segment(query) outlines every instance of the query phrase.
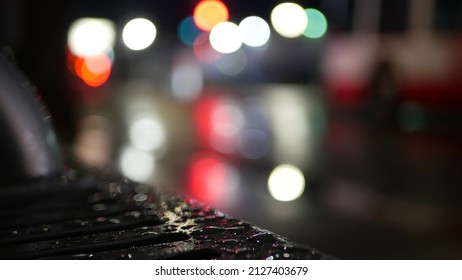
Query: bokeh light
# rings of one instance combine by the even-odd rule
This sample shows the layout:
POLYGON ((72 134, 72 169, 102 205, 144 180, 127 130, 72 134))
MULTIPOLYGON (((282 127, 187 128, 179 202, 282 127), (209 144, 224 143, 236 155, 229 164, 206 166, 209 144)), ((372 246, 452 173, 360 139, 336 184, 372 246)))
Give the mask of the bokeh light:
POLYGON ((245 119, 243 113, 234 100, 221 97, 209 94, 211 95, 206 95, 199 99, 194 112, 195 122, 198 134, 199 140, 205 147, 213 149, 215 151, 228 154, 237 151, 237 147, 240 135, 244 126, 245 119))
POLYGON ((129 128, 129 137, 131 142, 133 146, 141 150, 146 151, 153 151, 161 149, 166 143, 166 134, 165 129, 159 119, 152 116, 148 117, 142 117, 135 119, 132 123, 129 128))
POLYGON ((127 146, 122 152, 120 159, 120 166, 122 174, 128 178, 140 182, 145 182, 151 177, 154 172, 155 164, 155 160, 152 154, 148 152, 140 150, 132 146, 127 146))
POLYGON ((217 95, 205 94, 198 99, 197 103, 195 103, 194 114, 194 121, 196 129, 199 142, 204 146, 208 148, 210 145, 210 139, 212 132, 213 134, 212 128, 211 116, 213 109, 223 103, 223 101, 221 97, 217 95))
POLYGON ((112 66, 110 58, 104 54, 100 54, 98 55, 90 56, 82 58, 80 57, 75 60, 75 71, 78 76, 88 85, 93 87, 97 87, 103 85, 109 78, 111 72, 112 66))
POLYGON ((110 163, 111 146, 110 127, 110 123, 108 119, 102 116, 94 115, 90 115, 82 118, 78 124, 78 131, 73 148, 74 154, 78 160, 86 166, 102 168, 106 166, 110 163))
POLYGON ((202 62, 210 63, 216 61, 220 56, 221 58, 222 54, 214 50, 211 45, 209 39, 209 34, 207 33, 203 33, 198 36, 194 42, 193 49, 194 55, 196 59, 202 62))
POLYGON ((274 158, 279 162, 290 162, 298 166, 303 167, 307 164, 314 154, 311 148, 314 141, 313 125, 309 121, 309 108, 307 105, 310 101, 308 92, 292 87, 280 85, 272 87, 265 90, 265 96, 270 124, 272 132, 272 150, 274 158))
POLYGON ((201 30, 198 28, 194 22, 194 18, 190 16, 182 20, 179 25, 178 30, 178 35, 181 41, 185 44, 189 46, 193 46, 195 39, 201 34, 201 30))
POLYGON ((197 153, 192 159, 189 165, 188 182, 189 193, 198 199, 212 205, 222 205, 231 203, 236 200, 237 193, 240 181, 240 176, 237 168, 218 157, 207 153, 197 153))
POLYGON ((205 0, 198 3, 194 10, 194 21, 198 28, 205 31, 211 31, 214 26, 221 22, 227 21, 229 17, 229 12, 227 6, 223 2, 216 0, 205 0))
POLYGON ((306 13, 304 9, 299 5, 294 3, 286 2, 278 5, 272 10, 271 15, 271 22, 273 26, 277 33, 284 37, 290 38, 294 38, 302 35, 306 28, 308 24, 308 18, 306 13))
POLYGON ((243 71, 247 65, 247 56, 245 52, 241 49, 237 51, 229 54, 225 54, 216 61, 215 64, 218 70, 222 73, 226 75, 231 76, 237 75, 243 71))
POLYGON ((259 47, 265 45, 269 41, 270 35, 270 28, 267 22, 263 19, 259 17, 255 16, 249 16, 242 20, 239 25, 240 30, 242 35, 242 39, 243 43, 249 46, 254 47, 259 47))
POLYGON ((73 54, 77 56, 90 56, 108 52, 114 46, 115 38, 115 26, 113 22, 107 19, 97 18, 81 18, 74 21, 70 26, 68 32, 68 45, 73 54))
POLYGON ((191 60, 187 60, 185 61, 181 61, 173 67, 172 71, 171 80, 171 90, 173 95, 177 100, 184 101, 191 101, 197 98, 201 92, 204 86, 204 75, 201 66, 197 61, 191 60))
POLYGON ((323 37, 327 31, 328 27, 328 23, 326 18, 322 12, 318 10, 310 8, 305 10, 309 21, 307 27, 304 32, 303 35, 309 38, 315 39, 323 37))
POLYGON ((145 49, 151 45, 154 41, 157 34, 157 30, 155 26, 152 22, 147 19, 143 18, 136 18, 131 20, 125 25, 123 29, 122 38, 124 43, 129 49, 137 51, 145 49))
POLYGON ((251 128, 252 129, 245 129, 242 134, 239 144, 238 149, 242 156, 249 159, 260 159, 266 156, 270 149, 270 141, 269 137, 263 130, 251 128))
POLYGON ((271 196, 275 199, 279 201, 291 201, 295 200, 300 197, 303 193, 305 188, 305 180, 302 172, 296 167, 292 165, 287 164, 283 164, 276 167, 271 173, 268 180, 268 189, 271 196))
POLYGON ((238 26, 231 22, 222 22, 213 27, 210 33, 210 43, 213 48, 217 51, 221 53, 231 53, 237 51, 241 47, 242 43, 242 38, 241 33, 238 26))
POLYGON ((244 125, 244 117, 242 111, 233 100, 222 100, 224 101, 212 109, 211 115, 212 131, 210 138, 210 142, 213 149, 219 152, 226 153, 231 153, 236 151, 238 139, 244 125))

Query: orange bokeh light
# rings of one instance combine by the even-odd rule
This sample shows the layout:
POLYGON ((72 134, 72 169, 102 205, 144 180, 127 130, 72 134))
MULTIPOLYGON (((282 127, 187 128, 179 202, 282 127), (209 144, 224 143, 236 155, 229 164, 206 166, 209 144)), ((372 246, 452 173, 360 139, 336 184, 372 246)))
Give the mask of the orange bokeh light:
POLYGON ((209 31, 217 24, 221 22, 227 21, 229 18, 229 12, 227 6, 222 2, 218 0, 203 0, 197 4, 194 10, 194 21, 197 27, 205 31, 209 31))
POLYGON ((102 54, 97 56, 87 57, 83 58, 79 57, 75 60, 75 71, 78 76, 88 85, 94 87, 100 86, 106 82, 109 78, 111 71, 112 66, 109 57, 106 55, 102 54))

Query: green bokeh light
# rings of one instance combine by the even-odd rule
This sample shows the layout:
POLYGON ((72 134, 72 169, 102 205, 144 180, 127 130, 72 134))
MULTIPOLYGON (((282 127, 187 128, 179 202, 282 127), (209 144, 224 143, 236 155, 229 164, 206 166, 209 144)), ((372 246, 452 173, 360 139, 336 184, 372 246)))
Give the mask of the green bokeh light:
POLYGON ((315 39, 323 37, 327 31, 328 25, 327 19, 326 18, 323 13, 318 10, 310 8, 311 9, 306 9, 305 11, 308 17, 308 23, 307 27, 304 32, 303 35, 309 38, 315 39))

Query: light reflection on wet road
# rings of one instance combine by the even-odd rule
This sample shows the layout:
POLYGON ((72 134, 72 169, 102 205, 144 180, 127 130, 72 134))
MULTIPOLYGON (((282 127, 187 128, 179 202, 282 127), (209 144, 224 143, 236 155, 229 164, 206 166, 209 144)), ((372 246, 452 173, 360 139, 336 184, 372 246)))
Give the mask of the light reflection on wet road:
MULTIPOLYGON (((100 145, 111 151, 112 159, 106 155, 101 158, 85 158, 87 149, 102 150, 85 142, 77 142, 77 155, 90 164, 104 164, 104 160, 120 162, 121 172, 135 180, 145 180, 167 191, 180 192, 197 197, 225 212, 340 258, 379 259, 462 258, 462 229, 460 201, 462 178, 458 166, 462 153, 462 132, 460 126, 445 127, 436 125, 411 131, 394 126, 383 126, 370 120, 367 113, 355 111, 340 111, 330 108, 323 103, 322 92, 316 88, 291 85, 268 85, 256 87, 223 88, 207 87, 198 99, 189 103, 177 101, 154 86, 137 84, 120 87, 118 108, 106 116, 106 120, 83 126, 78 139, 86 139, 85 133, 99 135, 95 131, 118 131, 111 144, 103 135, 100 145), (304 191, 297 200, 281 202, 268 189, 268 180, 275 168, 284 164, 303 171, 304 191)), ((297 191, 291 188, 301 182, 289 177, 290 172, 273 187, 285 194, 297 191)))

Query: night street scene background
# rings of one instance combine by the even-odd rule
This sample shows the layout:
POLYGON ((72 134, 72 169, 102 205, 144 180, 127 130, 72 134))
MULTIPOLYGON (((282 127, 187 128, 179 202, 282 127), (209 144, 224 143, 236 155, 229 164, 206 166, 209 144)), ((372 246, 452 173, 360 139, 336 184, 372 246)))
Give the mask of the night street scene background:
POLYGON ((164 192, 179 193, 202 201, 221 211, 341 259, 462 259, 462 2, 443 0, 307 0, 294 1, 166 0, 95 1, 85 0, 50 1, 4 0, 0 4, 0 45, 37 88, 50 112, 63 150, 72 161, 89 168, 116 170, 131 180, 146 183, 164 192))

